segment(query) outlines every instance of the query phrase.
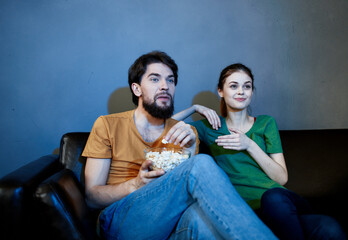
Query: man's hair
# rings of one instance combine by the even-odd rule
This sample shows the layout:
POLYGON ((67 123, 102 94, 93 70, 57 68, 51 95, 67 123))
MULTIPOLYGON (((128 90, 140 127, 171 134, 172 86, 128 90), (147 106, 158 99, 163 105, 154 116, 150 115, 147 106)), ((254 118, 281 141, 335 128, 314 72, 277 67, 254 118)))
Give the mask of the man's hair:
POLYGON ((140 84, 141 79, 143 75, 146 71, 149 64, 158 63, 162 63, 169 67, 172 71, 174 76, 174 81, 175 85, 177 84, 178 76, 178 67, 173 59, 166 54, 165 52, 157 51, 152 51, 152 52, 145 54, 141 56, 133 63, 129 69, 128 74, 128 81, 130 89, 132 93, 132 100, 135 105, 138 105, 138 97, 133 93, 132 88, 132 83, 136 83, 140 84))

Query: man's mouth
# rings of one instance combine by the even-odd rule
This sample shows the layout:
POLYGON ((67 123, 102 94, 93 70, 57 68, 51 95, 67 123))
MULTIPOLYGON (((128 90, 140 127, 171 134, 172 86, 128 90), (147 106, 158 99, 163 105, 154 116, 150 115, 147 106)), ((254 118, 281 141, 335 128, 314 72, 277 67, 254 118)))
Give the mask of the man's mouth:
POLYGON ((171 96, 167 94, 161 94, 155 97, 157 98, 154 99, 158 100, 156 99, 161 100, 166 100, 164 101, 172 99, 171 98, 171 96))
POLYGON ((169 99, 171 98, 167 95, 165 96, 158 96, 157 99, 169 99))

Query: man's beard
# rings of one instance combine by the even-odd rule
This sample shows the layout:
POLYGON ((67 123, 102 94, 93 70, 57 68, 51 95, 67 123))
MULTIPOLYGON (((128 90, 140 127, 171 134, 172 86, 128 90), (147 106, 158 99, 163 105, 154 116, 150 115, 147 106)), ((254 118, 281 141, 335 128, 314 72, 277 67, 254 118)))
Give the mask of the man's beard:
POLYGON ((168 106, 163 107, 159 107, 156 102, 156 98, 155 96, 155 101, 152 103, 147 102, 144 98, 143 105, 144 109, 153 117, 161 119, 166 119, 170 118, 173 114, 174 110, 174 104, 173 99, 170 95, 170 105, 168 106))

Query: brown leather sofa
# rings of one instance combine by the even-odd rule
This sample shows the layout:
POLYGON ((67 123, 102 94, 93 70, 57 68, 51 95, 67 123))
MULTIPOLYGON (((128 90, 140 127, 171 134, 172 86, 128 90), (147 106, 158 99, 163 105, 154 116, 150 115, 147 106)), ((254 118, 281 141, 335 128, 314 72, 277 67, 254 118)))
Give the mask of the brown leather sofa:
MULTIPOLYGON (((84 172, 85 158, 80 156, 88 137, 89 133, 76 133, 66 133, 62 138, 59 156, 53 155, 47 155, 20 168, 0 179, 0 233, 3 239, 21 239, 25 238, 46 239, 97 239, 96 230, 96 220, 99 211, 88 207, 85 201, 84 188, 84 172)), ((348 129, 338 129, 334 130, 286 130, 280 131, 284 152, 289 174, 289 180, 285 187, 296 192, 309 200, 315 210, 321 213, 335 217, 347 232, 348 226, 345 220, 348 208, 345 197, 348 189, 348 157, 345 140, 348 133, 348 129)), ((206 149, 202 144, 201 151, 206 153, 206 149)))

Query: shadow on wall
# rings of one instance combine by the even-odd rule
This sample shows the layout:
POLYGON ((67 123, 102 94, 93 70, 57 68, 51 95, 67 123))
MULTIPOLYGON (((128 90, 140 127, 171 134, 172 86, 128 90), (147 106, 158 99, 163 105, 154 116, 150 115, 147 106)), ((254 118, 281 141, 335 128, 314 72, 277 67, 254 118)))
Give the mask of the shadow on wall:
MULTIPOLYGON (((128 87, 123 87, 125 88, 120 88, 115 90, 110 96, 108 103, 108 113, 110 114, 122 112, 131 110, 137 107, 132 103, 132 95, 128 87)), ((219 108, 220 104, 220 100, 217 95, 210 91, 204 91, 197 94, 193 99, 192 104, 199 104, 212 109, 216 111, 220 116, 220 112, 219 108)), ((203 118, 200 114, 194 113, 191 118, 195 121, 199 120, 203 118)))
MULTIPOLYGON (((196 95, 195 96, 192 102, 192 105, 197 104, 207 107, 216 111, 218 115, 222 115, 220 113, 220 100, 218 96, 212 92, 210 91, 205 91, 201 92, 196 95)), ((196 113, 195 112, 192 116, 193 121, 197 121, 203 119, 203 118, 200 114, 196 113)))
MULTIPOLYGON (((125 88, 120 88, 115 90, 110 96, 108 102, 108 113, 110 114, 122 112, 131 110, 136 107, 132 101, 132 95, 128 87, 123 87, 125 88)), ((220 115, 219 105, 220 101, 218 96, 212 92, 208 91, 204 91, 197 94, 193 99, 192 104, 199 104, 205 106, 214 110, 220 115)), ((195 112, 192 116, 192 121, 197 121, 203 119, 201 115, 195 112)), ((59 155, 59 147, 53 150, 52 154, 59 155)))
MULTIPOLYGON (((110 96, 108 102, 108 113, 110 114, 122 112, 134 109, 136 107, 135 106, 132 101, 132 95, 129 88, 127 87, 123 87, 125 88, 120 88, 115 90, 110 96)), ((60 155, 59 154, 59 148, 57 148, 53 150, 52 154, 60 155)))
POLYGON ((129 87, 123 87, 125 88, 120 88, 116 90, 110 95, 108 103, 108 113, 110 114, 128 111, 134 109, 136 106, 133 104, 132 99, 132 95, 130 90, 129 87))

